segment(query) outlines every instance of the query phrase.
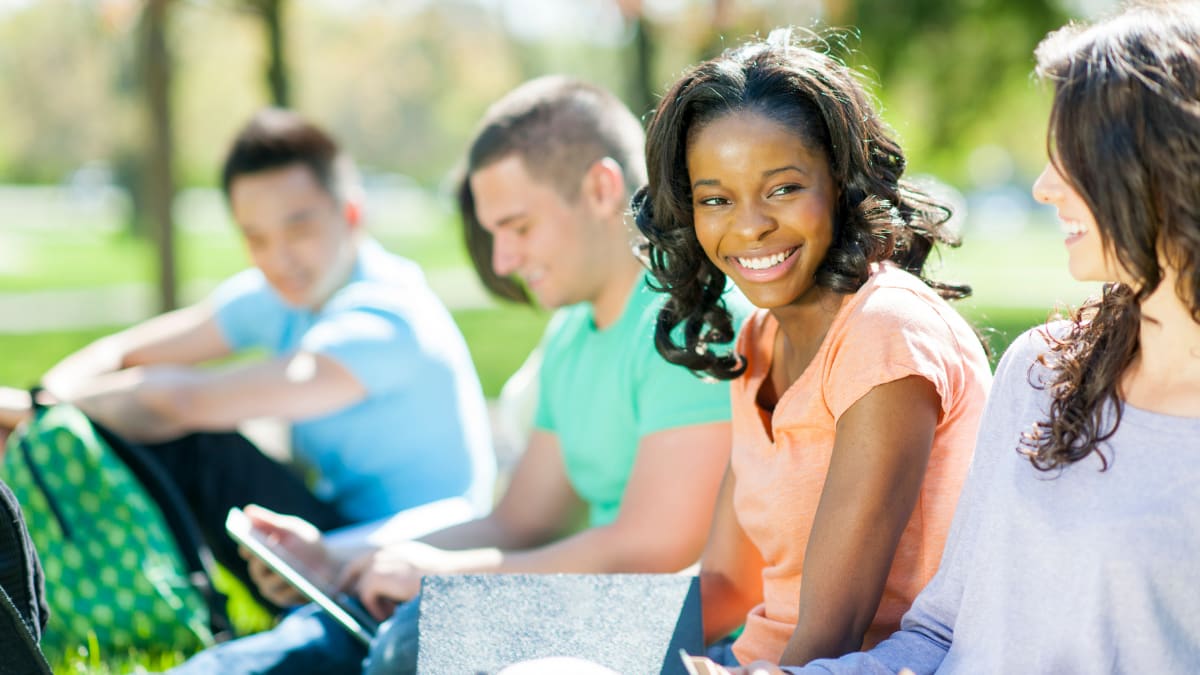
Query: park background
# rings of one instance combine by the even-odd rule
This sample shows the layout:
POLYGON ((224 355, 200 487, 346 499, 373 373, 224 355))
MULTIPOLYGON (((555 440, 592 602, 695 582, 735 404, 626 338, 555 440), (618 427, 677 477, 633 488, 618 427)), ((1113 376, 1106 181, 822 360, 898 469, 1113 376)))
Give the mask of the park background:
MULTIPOLYGON (((1062 237, 1052 211, 1034 203, 1028 189, 1044 164, 1049 91, 1031 77, 1033 48, 1045 33, 1073 18, 1091 18, 1116 4, 1106 0, 0 0, 0 383, 27 387, 60 357, 94 339, 161 310, 201 299, 218 281, 248 264, 217 185, 220 160, 233 133, 263 105, 291 106, 331 130, 360 166, 366 185, 368 226, 387 248, 422 263, 436 292, 449 304, 467 339, 488 396, 493 398, 539 338, 548 316, 541 310, 498 303, 484 294, 469 267, 451 197, 454 168, 486 105, 529 77, 555 72, 576 75, 614 89, 645 120, 662 91, 690 64, 779 25, 851 27, 834 49, 864 74, 907 151, 911 175, 936 177, 956 204, 964 246, 931 258, 934 278, 969 282, 976 293, 956 306, 989 336, 996 356, 1021 331, 1097 291, 1068 277, 1062 237)), ((170 665, 180 654, 97 654, 82 647, 78 654, 51 655, 57 672, 117 672, 170 665)), ((245 609, 247 626, 262 619, 245 609)))

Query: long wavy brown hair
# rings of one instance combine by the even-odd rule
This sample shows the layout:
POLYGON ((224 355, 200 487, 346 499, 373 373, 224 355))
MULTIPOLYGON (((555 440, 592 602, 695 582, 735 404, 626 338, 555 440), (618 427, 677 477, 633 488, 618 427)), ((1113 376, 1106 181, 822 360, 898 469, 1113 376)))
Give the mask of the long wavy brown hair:
POLYGON ((1039 360, 1052 374, 1041 385, 1051 392, 1049 416, 1024 434, 1019 448, 1039 470, 1057 469, 1096 453, 1104 470, 1110 462, 1099 447, 1116 431, 1121 419, 1119 380, 1138 352, 1142 302, 1159 287, 1164 275, 1164 258, 1179 273, 1175 293, 1189 304, 1193 319, 1200 321, 1200 135, 1200 6, 1193 3, 1136 6, 1092 26, 1068 26, 1049 35, 1036 50, 1038 76, 1054 85, 1054 100, 1049 124, 1048 147, 1053 164, 1092 210, 1107 254, 1121 266, 1130 282, 1108 284, 1100 297, 1086 303, 1070 316, 1065 334, 1051 338, 1051 350, 1039 360))

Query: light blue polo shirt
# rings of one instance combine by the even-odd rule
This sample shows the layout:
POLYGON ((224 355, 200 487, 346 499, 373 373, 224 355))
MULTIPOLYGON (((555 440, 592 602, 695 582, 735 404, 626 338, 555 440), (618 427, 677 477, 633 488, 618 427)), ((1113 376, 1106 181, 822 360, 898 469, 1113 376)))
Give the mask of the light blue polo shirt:
POLYGON ((486 405, 465 341, 446 308, 428 286, 417 264, 385 251, 375 240, 363 241, 350 281, 316 312, 287 305, 272 289, 258 269, 247 270, 222 283, 212 296, 218 324, 232 349, 264 348, 276 356, 305 351, 328 356, 349 370, 368 391, 365 400, 326 415, 294 422, 292 430, 293 453, 320 472, 316 495, 332 503, 346 518, 356 521, 373 520, 435 500, 466 496, 481 514, 490 509, 496 470, 486 405))

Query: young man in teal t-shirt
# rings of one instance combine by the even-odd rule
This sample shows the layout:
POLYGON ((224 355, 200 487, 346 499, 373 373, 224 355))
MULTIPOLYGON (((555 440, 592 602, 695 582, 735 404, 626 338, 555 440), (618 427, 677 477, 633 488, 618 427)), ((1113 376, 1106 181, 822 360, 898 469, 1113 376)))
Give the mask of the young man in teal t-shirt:
MULTIPOLYGON (((498 295, 527 302, 529 293, 544 307, 560 308, 544 336, 535 427, 506 492, 489 516, 429 534, 418 541, 396 542, 343 565, 343 582, 377 618, 392 617, 373 642, 367 668, 373 672, 412 672, 416 666, 417 602, 406 602, 417 596, 421 575, 467 573, 645 573, 678 571, 698 561, 705 541, 716 495, 730 452, 728 385, 706 382, 660 358, 654 347, 654 326, 665 296, 651 290, 624 218, 631 193, 645 181, 642 128, 635 117, 609 92, 571 79, 548 76, 520 86, 489 109, 468 152, 466 174, 459 193, 470 255, 486 285, 498 295), (566 535, 586 511, 588 528, 566 535)), ((198 672, 209 667, 228 673, 285 669, 289 672, 357 672, 365 651, 346 633, 307 607, 286 620, 267 637, 255 636, 214 650, 188 664, 198 672)), ((258 511, 256 524, 315 565, 338 565, 337 555, 293 519, 258 511)), ((260 587, 281 602, 291 599, 287 590, 268 577, 260 587)))

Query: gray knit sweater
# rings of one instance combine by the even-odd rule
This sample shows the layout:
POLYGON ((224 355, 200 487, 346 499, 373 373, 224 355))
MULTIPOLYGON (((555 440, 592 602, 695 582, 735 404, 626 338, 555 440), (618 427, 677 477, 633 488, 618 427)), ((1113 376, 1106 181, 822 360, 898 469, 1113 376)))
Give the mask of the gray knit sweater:
POLYGON ((1200 673, 1200 411, 1188 418, 1160 415, 1124 405, 1119 428, 1102 447, 1110 468, 1102 472, 1095 454, 1058 472, 1040 472, 1016 452, 1021 432, 1047 417, 1048 393, 1029 385, 1046 377, 1046 370, 1034 361, 1047 348, 1042 328, 1019 337, 1000 362, 979 434, 974 460, 952 525, 940 569, 903 619, 902 629, 872 650, 789 670, 794 673, 894 673, 904 666, 918 673, 1200 673))

